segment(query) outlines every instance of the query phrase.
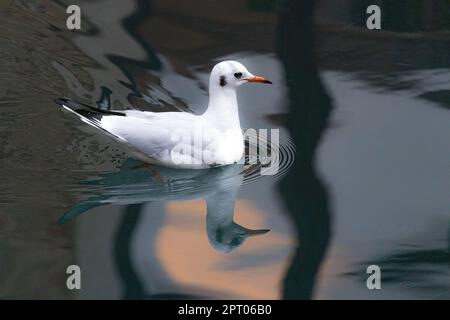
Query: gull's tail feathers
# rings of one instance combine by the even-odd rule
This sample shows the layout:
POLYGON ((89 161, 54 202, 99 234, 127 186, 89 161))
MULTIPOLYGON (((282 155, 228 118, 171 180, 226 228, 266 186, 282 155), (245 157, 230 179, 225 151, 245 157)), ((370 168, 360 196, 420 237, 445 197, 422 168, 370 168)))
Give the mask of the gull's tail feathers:
POLYGON ((110 131, 103 126, 102 119, 104 117, 127 117, 126 111, 108 110, 100 109, 83 103, 79 103, 67 98, 59 98, 54 101, 64 110, 75 115, 85 123, 101 131, 114 140, 120 143, 128 153, 137 159, 147 162, 152 162, 152 159, 147 156, 133 146, 123 137, 110 131))
POLYGON ((100 109, 83 103, 76 102, 70 99, 66 98, 59 98, 54 100, 59 106, 69 111, 74 113, 83 118, 85 118, 91 121, 100 121, 103 116, 108 115, 122 116, 126 116, 125 112, 109 110, 100 109))
POLYGON ((96 128, 101 130, 114 138, 126 143, 123 138, 114 134, 102 127, 101 121, 104 116, 121 116, 126 117, 125 112, 108 110, 99 109, 89 105, 82 103, 76 102, 70 99, 66 98, 59 98, 54 100, 60 107, 69 112, 74 114, 80 118, 84 122, 96 128))

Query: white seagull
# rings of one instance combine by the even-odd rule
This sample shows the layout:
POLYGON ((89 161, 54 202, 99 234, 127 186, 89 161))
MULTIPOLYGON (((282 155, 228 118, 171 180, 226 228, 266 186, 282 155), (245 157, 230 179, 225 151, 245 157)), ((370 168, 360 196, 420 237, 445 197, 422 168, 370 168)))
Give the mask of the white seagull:
POLYGON ((211 73, 209 83, 209 102, 207 110, 201 116, 185 112, 150 112, 134 110, 121 111, 101 110, 87 105, 76 103, 67 99, 61 99, 57 101, 64 109, 76 114, 85 122, 101 130, 127 146, 132 156, 146 163, 176 168, 195 169, 203 169, 214 166, 221 166, 236 163, 242 158, 244 150, 244 141, 239 119, 236 89, 241 85, 247 83, 272 83, 263 77, 253 75, 240 63, 236 61, 224 61, 215 65, 211 73))

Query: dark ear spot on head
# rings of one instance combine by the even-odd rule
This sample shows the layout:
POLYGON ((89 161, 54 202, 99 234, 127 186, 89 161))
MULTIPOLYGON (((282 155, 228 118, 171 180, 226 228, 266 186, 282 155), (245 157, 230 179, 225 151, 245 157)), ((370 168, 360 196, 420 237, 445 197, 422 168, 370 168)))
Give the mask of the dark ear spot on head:
POLYGON ((221 75, 223 76, 220 76, 220 84, 219 82, 220 86, 224 87, 222 86, 225 86, 227 83, 225 77, 226 76, 221 75))

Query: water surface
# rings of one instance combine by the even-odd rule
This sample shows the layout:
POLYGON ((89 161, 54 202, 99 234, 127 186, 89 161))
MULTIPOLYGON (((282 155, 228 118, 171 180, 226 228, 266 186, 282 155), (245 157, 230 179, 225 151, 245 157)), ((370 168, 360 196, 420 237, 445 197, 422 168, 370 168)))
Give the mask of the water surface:
POLYGON ((382 10, 387 10, 385 30, 370 33, 365 28, 361 1, 323 1, 313 11, 308 7, 287 7, 288 1, 191 2, 131 0, 78 1, 82 11, 82 31, 68 31, 65 25, 67 1, 8 1, 0 3, 0 177, 0 299, 40 298, 75 299, 178 298, 183 297, 263 299, 300 298, 449 299, 450 248, 450 112, 450 32, 443 2, 418 1, 420 9, 403 11, 382 1, 382 10), (199 171, 161 169, 161 182, 149 171, 133 168, 134 162, 121 147, 61 111, 53 101, 62 96, 103 108, 202 113, 206 107, 209 71, 216 62, 228 59, 240 60, 253 73, 267 76, 275 84, 270 87, 243 87, 238 95, 243 128, 280 128, 282 172, 274 176, 261 176, 258 168, 242 165, 199 171), (77 263, 82 269, 82 291, 69 291, 66 287, 66 266, 77 263), (366 268, 374 263, 382 269, 382 290, 366 289, 366 268), (401 12, 407 24, 400 28, 395 13, 401 12))

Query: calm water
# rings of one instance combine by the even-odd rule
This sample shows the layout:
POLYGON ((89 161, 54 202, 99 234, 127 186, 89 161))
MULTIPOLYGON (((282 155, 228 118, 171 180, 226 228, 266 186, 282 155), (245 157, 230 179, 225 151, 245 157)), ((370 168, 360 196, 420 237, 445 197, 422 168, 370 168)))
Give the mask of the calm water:
POLYGON ((323 1, 313 11, 300 0, 288 10, 289 1, 172 1, 120 0, 76 1, 82 9, 82 31, 69 31, 66 27, 66 7, 74 1, 0 1, 0 263, 0 298, 78 299, 175 298, 183 297, 257 299, 309 298, 322 299, 450 299, 450 18, 448 1, 414 1, 414 6, 382 2, 383 31, 367 31, 364 27, 366 1, 323 1), (121 147, 62 112, 53 101, 65 97, 103 108, 203 112, 208 100, 207 86, 210 69, 219 60, 238 59, 254 73, 267 76, 275 83, 269 87, 247 86, 238 92, 242 127, 249 128, 280 128, 280 173, 261 177, 259 166, 239 165, 201 171, 161 169, 161 180, 135 164, 121 147), (82 290, 69 291, 66 287, 66 266, 78 264, 82 271, 82 290), (367 266, 379 265, 382 273, 382 290, 367 290, 367 266))

